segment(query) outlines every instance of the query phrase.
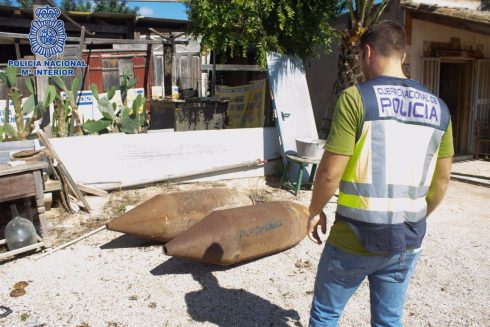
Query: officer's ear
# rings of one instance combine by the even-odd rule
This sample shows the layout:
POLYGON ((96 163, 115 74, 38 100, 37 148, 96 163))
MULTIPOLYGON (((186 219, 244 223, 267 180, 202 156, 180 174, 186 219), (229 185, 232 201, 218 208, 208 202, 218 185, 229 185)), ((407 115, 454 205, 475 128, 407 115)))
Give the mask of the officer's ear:
POLYGON ((373 48, 368 44, 364 44, 362 47, 362 59, 371 59, 372 54, 373 50, 373 48))

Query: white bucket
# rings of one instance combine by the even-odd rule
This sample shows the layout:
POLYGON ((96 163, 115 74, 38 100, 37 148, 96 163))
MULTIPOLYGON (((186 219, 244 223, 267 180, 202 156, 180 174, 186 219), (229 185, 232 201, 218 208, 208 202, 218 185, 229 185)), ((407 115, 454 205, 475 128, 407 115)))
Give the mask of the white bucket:
POLYGON ((327 141, 319 139, 314 140, 310 139, 296 139, 296 143, 297 151, 298 156, 309 158, 318 159, 322 157, 324 149, 325 142, 327 141))

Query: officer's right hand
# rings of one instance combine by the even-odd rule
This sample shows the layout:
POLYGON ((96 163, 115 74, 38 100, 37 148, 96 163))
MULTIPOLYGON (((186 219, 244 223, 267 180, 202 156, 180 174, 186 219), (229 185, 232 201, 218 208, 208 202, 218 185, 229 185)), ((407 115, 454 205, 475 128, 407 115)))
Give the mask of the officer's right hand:
POLYGON ((322 244, 322 242, 318 233, 318 225, 322 226, 321 227, 322 234, 326 234, 326 215, 322 210, 319 215, 311 216, 310 217, 308 223, 308 237, 314 242, 318 244, 322 244))

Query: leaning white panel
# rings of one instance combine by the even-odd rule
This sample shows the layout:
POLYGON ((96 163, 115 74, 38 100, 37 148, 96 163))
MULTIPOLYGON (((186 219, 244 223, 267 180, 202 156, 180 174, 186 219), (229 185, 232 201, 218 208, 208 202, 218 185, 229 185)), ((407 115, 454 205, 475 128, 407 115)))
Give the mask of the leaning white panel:
MULTIPOLYGON (((132 135, 122 134, 112 134, 51 139, 53 146, 75 181, 90 185, 96 184, 102 189, 110 189, 165 179, 171 176, 182 175, 191 172, 203 171, 213 168, 238 164, 259 159, 273 159, 280 156, 279 144, 277 134, 274 128, 251 128, 247 129, 214 130, 141 134, 132 135)), ((276 164, 268 164, 250 169, 245 169, 225 174, 216 175, 213 179, 222 179, 263 176, 278 173, 277 161, 276 164)))
MULTIPOLYGON (((273 53, 269 53, 267 57, 268 75, 273 101, 273 106, 277 120, 277 125, 278 131, 281 141, 282 153, 296 152, 296 139, 304 139, 314 140, 318 139, 318 135, 315 123, 313 111, 304 68, 301 60, 295 57, 273 53)), ((292 177, 296 174, 296 169, 293 170, 292 177)), ((306 174, 305 179, 309 178, 306 174)))

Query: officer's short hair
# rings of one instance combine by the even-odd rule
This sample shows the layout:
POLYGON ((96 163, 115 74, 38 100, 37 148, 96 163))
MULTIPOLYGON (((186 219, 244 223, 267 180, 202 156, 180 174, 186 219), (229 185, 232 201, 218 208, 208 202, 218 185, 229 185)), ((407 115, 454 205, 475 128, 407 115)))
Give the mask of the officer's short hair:
POLYGON ((383 20, 371 26, 362 34, 360 42, 362 49, 367 44, 374 48, 375 51, 385 57, 389 57, 398 55, 401 57, 404 55, 406 47, 406 34, 404 29, 398 24, 390 20, 383 20))

